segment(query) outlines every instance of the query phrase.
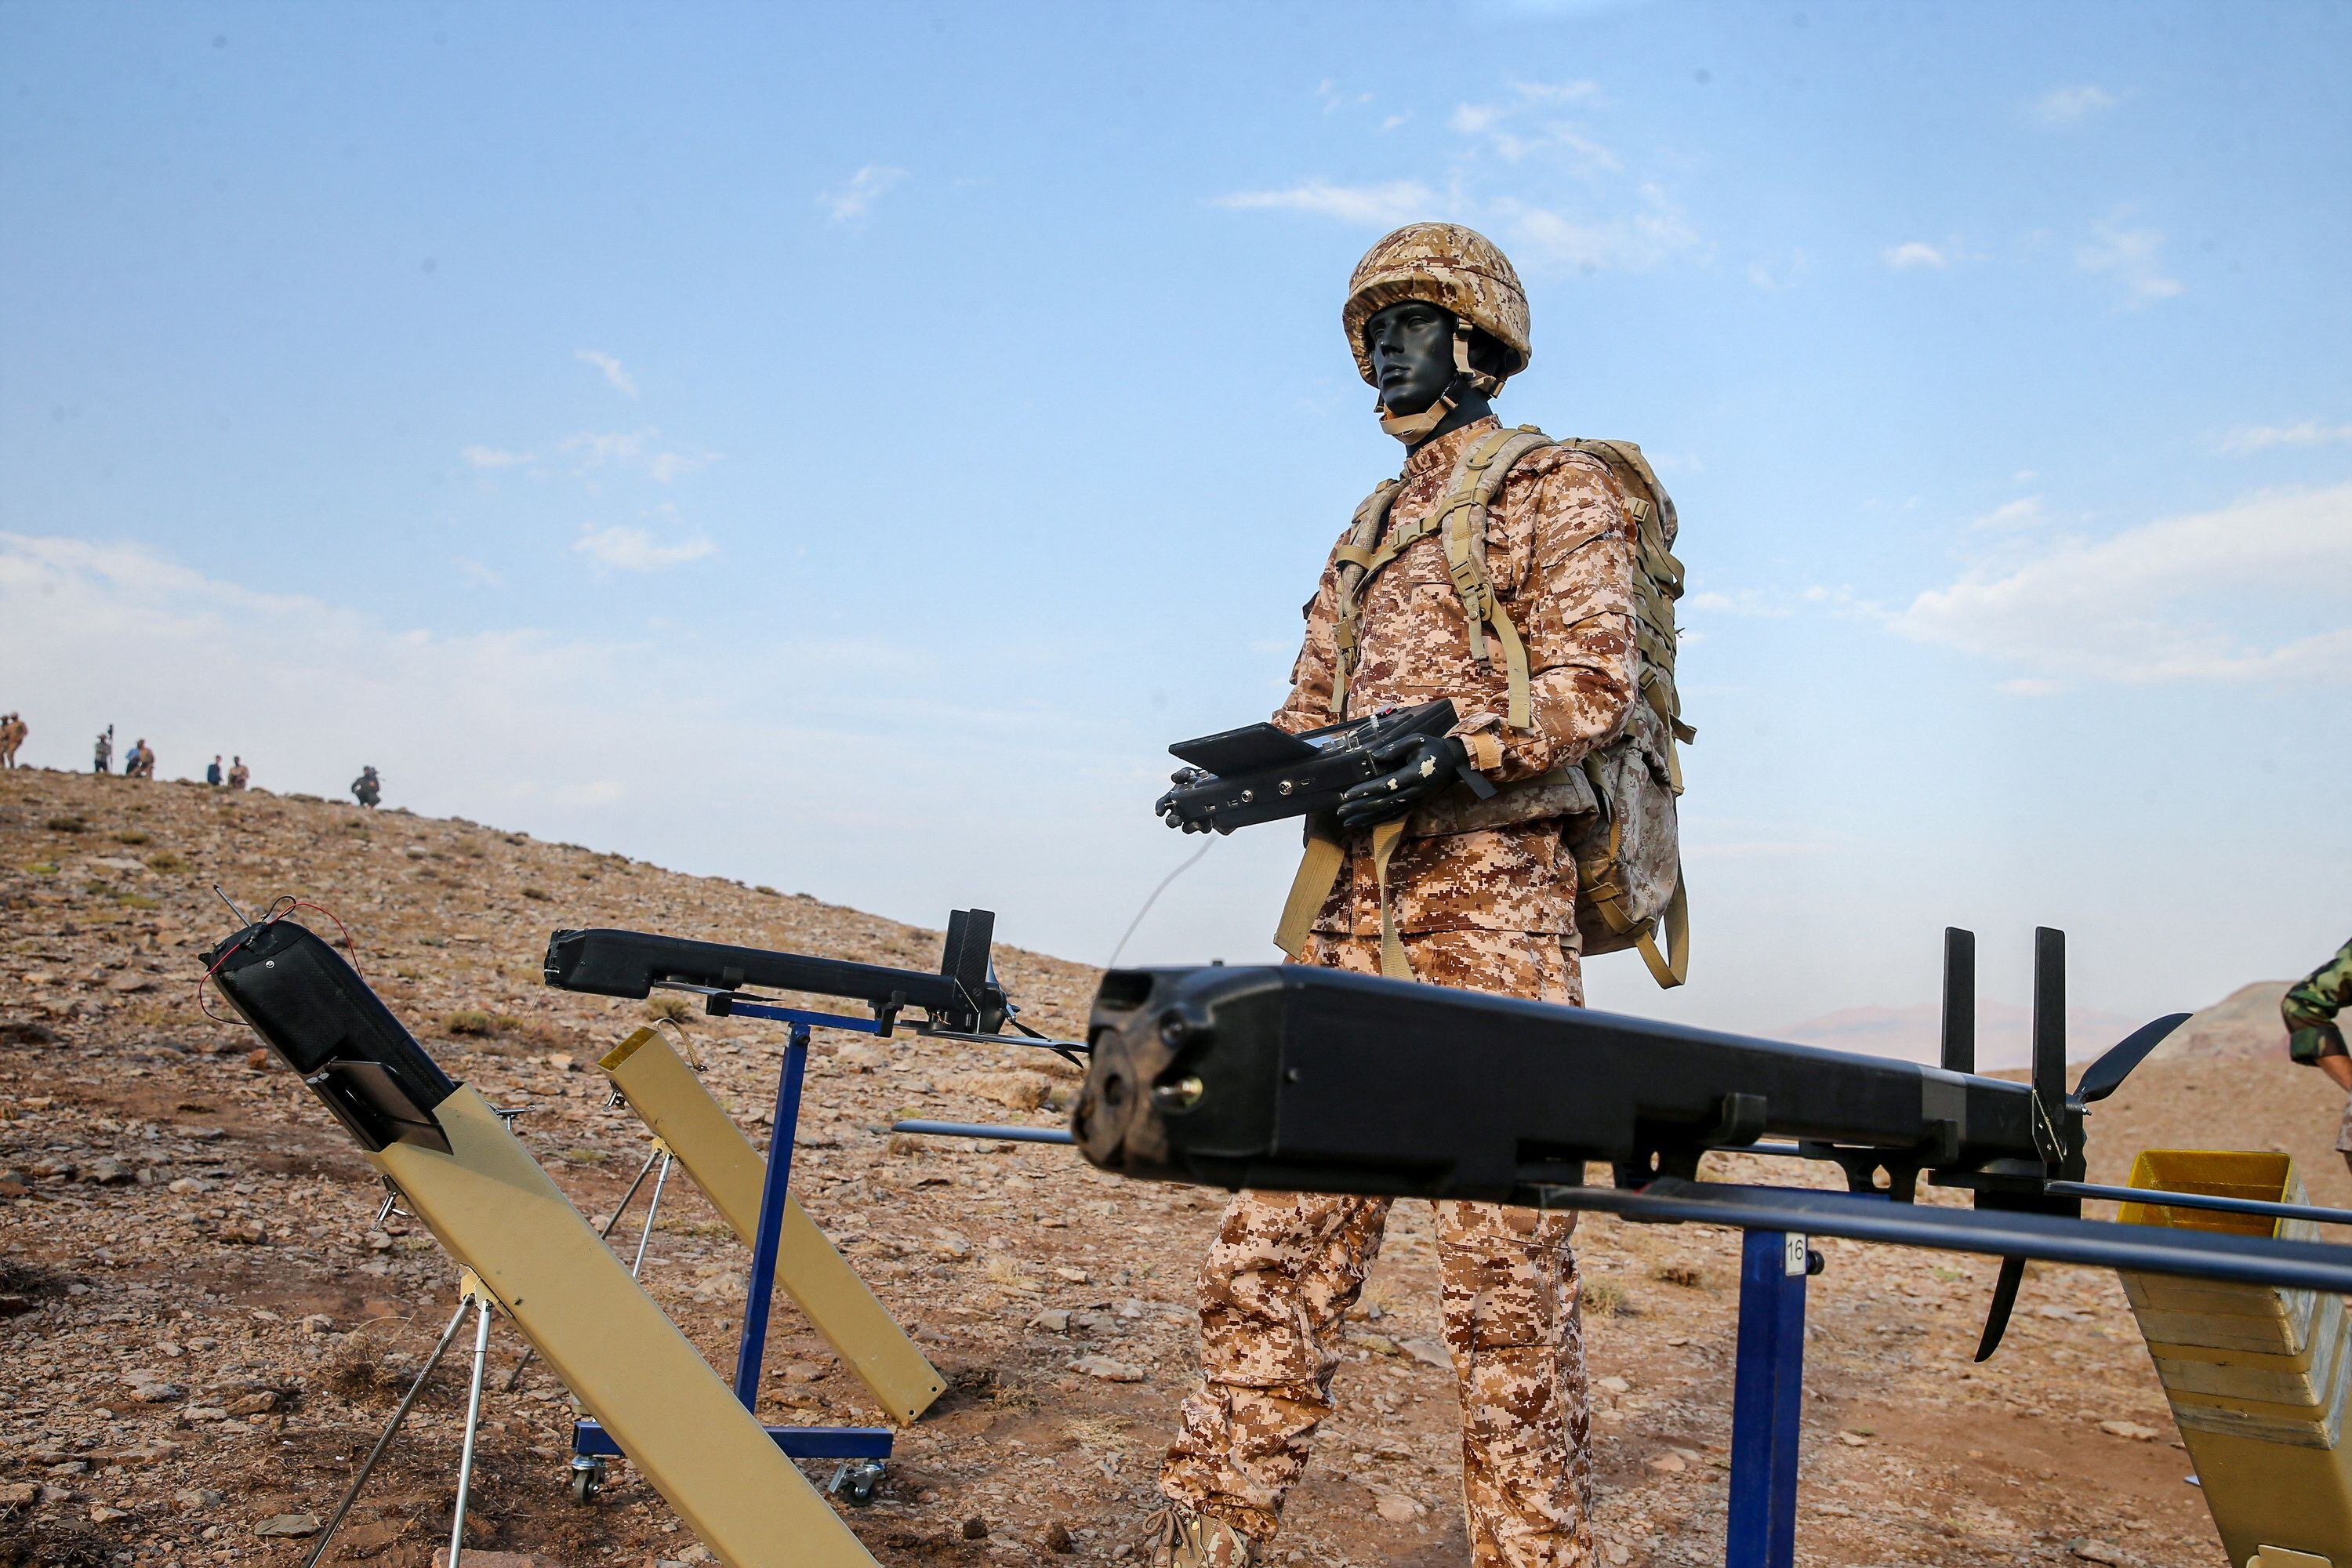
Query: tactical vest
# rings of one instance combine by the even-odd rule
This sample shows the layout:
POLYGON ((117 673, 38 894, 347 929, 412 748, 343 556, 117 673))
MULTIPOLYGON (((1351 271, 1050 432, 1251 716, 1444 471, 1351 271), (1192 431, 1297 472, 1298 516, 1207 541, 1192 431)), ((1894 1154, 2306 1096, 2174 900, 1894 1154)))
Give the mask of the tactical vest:
MULTIPOLYGON (((1687 901, 1679 854, 1676 801, 1684 787, 1675 747, 1696 734, 1682 719, 1674 675, 1677 643, 1673 605, 1684 593, 1684 568, 1671 552, 1678 531, 1675 505, 1633 443, 1600 440, 1553 441, 1531 426, 1495 431, 1465 449, 1438 503, 1425 517, 1391 532, 1385 527, 1402 480, 1385 480, 1358 509, 1347 540, 1338 547, 1339 598, 1330 711, 1335 721, 1344 717, 1367 587, 1371 578, 1423 538, 1438 535, 1464 615, 1472 660, 1490 671, 1498 649, 1507 682, 1507 726, 1518 731, 1533 729, 1529 671, 1524 642, 1486 575, 1486 528, 1491 504, 1513 467, 1534 452, 1557 444, 1590 455, 1605 466, 1636 526, 1635 586, 1638 699, 1623 731, 1580 759, 1478 799, 1457 784, 1402 819, 1374 827, 1370 845, 1381 895, 1382 973, 1412 978, 1386 893, 1388 864, 1401 838, 1470 831, 1559 816, 1579 873, 1575 920, 1588 956, 1636 947, 1661 987, 1683 984, 1688 962, 1687 901)), ((1296 958, 1345 860, 1330 823, 1309 820, 1307 851, 1286 902, 1276 942, 1296 958)))

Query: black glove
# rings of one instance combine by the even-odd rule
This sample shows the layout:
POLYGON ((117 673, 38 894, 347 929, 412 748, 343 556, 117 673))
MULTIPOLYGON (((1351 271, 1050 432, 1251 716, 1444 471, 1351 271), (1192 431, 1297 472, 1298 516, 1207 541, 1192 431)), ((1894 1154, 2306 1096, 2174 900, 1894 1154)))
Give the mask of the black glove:
POLYGON ((1455 737, 1399 739, 1373 752, 1374 763, 1391 770, 1351 787, 1341 795, 1337 813, 1342 829, 1354 830, 1398 817, 1456 781, 1469 760, 1466 743, 1455 737))
MULTIPOLYGON (((1212 827, 1205 822, 1182 818, 1176 814, 1174 806, 1175 788, 1155 801, 1154 810, 1169 826, 1180 829, 1187 834, 1210 832, 1212 827)), ((1171 775, 1173 785, 1180 789, 1195 784, 1209 775, 1207 770, 1195 767, 1188 767, 1178 770, 1171 775)))

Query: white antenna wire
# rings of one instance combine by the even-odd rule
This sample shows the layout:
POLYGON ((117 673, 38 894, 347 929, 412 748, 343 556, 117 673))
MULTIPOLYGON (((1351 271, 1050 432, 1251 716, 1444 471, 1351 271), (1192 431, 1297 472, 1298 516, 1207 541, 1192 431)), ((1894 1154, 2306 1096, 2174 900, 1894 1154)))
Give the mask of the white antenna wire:
POLYGON ((1176 879, 1202 859, 1217 840, 1218 835, 1210 834, 1197 851, 1168 874, 1144 901, 1118 943, 1105 967, 1115 968, 1128 943, 1158 900, 1176 879))

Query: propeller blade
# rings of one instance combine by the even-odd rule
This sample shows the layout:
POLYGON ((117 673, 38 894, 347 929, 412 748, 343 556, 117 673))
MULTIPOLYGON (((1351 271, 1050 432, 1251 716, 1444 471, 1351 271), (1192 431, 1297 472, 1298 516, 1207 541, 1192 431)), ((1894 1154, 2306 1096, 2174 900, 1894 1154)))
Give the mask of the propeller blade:
POLYGON ((2193 1016, 2186 1012, 2159 1017, 2141 1026, 2095 1059, 2083 1074, 2076 1087, 2075 1098, 2085 1104, 2100 1101, 2114 1093, 2130 1074, 2153 1050, 2193 1016))
POLYGON ((2010 1256, 2002 1259, 1980 1342, 1974 1359, 1979 1363, 1989 1360, 2000 1345, 2011 1315, 2023 1273, 2026 1259, 2010 1256))

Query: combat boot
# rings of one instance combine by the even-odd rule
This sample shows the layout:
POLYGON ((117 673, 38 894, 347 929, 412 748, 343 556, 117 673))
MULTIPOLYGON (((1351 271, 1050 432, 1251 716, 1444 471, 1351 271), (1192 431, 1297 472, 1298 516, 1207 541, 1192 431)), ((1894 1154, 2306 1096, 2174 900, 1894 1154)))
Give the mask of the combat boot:
POLYGON ((1255 1546, 1249 1538, 1218 1518, 1195 1514, 1172 1503, 1149 1517, 1145 1543, 1148 1568, 1252 1568, 1256 1561, 1255 1546))

